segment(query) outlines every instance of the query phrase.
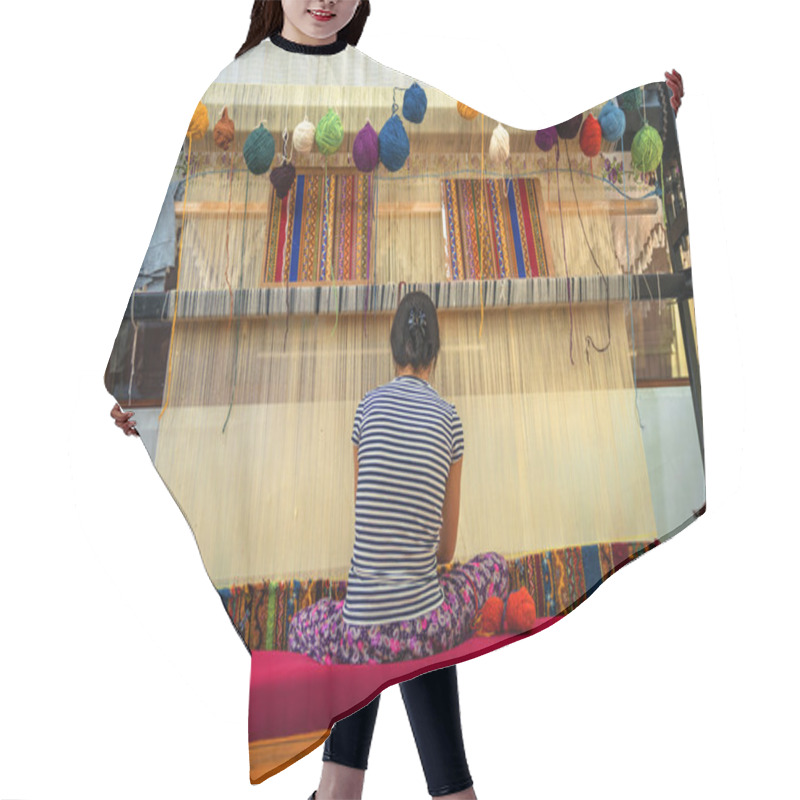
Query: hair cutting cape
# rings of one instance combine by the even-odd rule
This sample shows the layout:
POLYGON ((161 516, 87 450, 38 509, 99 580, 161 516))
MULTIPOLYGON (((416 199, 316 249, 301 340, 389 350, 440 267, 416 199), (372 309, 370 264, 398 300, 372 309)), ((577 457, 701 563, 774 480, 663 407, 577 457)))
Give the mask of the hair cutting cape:
MULTIPOLYGON (((468 108, 450 96, 381 65, 349 45, 325 55, 291 51, 269 39, 227 66, 206 92, 190 127, 109 362, 105 384, 123 408, 135 410, 143 444, 194 533, 209 576, 252 659, 249 725, 252 782, 259 782, 321 744, 334 721, 353 712, 390 684, 482 654, 544 628, 577 606, 617 569, 685 527, 705 509, 702 424, 685 194, 669 88, 657 82, 599 100, 595 107, 542 131, 515 130, 468 108), (416 617, 377 629, 348 629, 341 621, 357 526, 354 492, 354 444, 359 458, 356 412, 366 394, 396 380, 388 334, 398 303, 410 290, 427 293, 437 310, 442 348, 425 388, 457 411, 463 459, 458 541, 452 564, 436 564, 435 541, 421 574, 404 566, 402 546, 384 553, 387 581, 426 574, 441 581, 452 630, 434 630, 416 617), (308 624, 306 639, 296 634, 299 618, 308 624)), ((374 520, 373 537, 397 537, 422 514, 411 499, 374 520)), ((413 494, 428 478, 413 468, 415 429, 395 440, 408 443, 409 472, 385 477, 413 494)), ((444 442, 455 454, 454 427, 444 442)))

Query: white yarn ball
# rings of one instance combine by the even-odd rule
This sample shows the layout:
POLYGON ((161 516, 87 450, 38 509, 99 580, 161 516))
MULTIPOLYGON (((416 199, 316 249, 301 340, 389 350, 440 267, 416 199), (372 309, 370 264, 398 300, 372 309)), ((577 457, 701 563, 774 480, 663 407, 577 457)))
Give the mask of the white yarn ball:
POLYGON ((314 145, 316 129, 314 124, 306 119, 295 127, 293 135, 293 146, 296 151, 302 154, 306 154, 310 153, 314 145))
POLYGON ((489 148, 489 157, 492 162, 498 164, 502 164, 508 160, 510 153, 510 148, 509 135, 506 129, 499 123, 493 132, 489 148))

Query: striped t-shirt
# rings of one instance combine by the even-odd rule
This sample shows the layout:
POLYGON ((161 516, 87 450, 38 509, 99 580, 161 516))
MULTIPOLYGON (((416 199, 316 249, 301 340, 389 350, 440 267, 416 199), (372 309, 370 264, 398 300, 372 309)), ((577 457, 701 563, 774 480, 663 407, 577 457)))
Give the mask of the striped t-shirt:
POLYGON ((435 609, 444 600, 436 572, 438 547, 445 488, 451 464, 462 457, 464 448, 462 424, 454 405, 446 402, 426 380, 405 374, 367 393, 357 407, 351 440, 358 448, 358 471, 355 511, 355 541, 344 608, 344 622, 356 625, 371 625, 411 619, 435 609))

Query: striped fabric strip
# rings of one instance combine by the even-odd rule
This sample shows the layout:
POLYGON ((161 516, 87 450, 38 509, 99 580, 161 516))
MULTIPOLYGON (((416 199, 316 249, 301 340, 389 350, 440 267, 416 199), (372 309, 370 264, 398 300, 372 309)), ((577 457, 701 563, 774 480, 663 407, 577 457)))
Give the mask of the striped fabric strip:
POLYGON ((541 226, 536 179, 524 178, 506 182, 502 180, 456 179, 443 179, 442 186, 449 278, 453 280, 474 279, 495 279, 536 277, 547 274, 547 262, 541 226))
POLYGON ((369 272, 369 231, 374 211, 370 206, 369 176, 361 174, 331 173, 325 174, 297 174, 295 182, 287 197, 282 200, 272 194, 266 228, 265 262, 261 273, 264 285, 284 282, 287 274, 290 283, 315 283, 325 281, 366 282, 369 272))

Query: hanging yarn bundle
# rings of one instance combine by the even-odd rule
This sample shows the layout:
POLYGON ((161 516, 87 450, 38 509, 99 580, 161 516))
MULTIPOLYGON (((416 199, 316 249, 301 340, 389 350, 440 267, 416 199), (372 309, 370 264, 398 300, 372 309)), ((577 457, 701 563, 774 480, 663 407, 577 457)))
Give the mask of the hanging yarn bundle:
POLYGON ((295 127, 293 134, 293 148, 298 152, 305 155, 311 152, 315 140, 316 130, 315 126, 307 118, 295 127))
POLYGON ((405 163, 410 153, 410 145, 408 137, 400 119, 394 112, 382 128, 379 137, 380 162, 391 172, 399 171, 405 163))
POLYGON ((558 136, 566 140, 572 139, 576 137, 580 130, 583 118, 583 114, 579 114, 572 118, 555 126, 558 136))
POLYGON ((558 134, 555 126, 551 126, 543 129, 537 130, 535 137, 535 143, 542 151, 547 152, 555 145, 558 137, 558 134))
POLYGON ((324 155, 329 156, 336 152, 342 144, 344 137, 344 131, 342 122, 338 114, 331 107, 316 127, 315 141, 320 152, 324 155))
POLYGON ((403 115, 408 122, 419 123, 423 121, 427 108, 427 96, 424 90, 415 82, 412 86, 405 91, 402 110, 403 115))
POLYGON ((471 120, 475 119, 478 115, 479 112, 473 109, 462 102, 457 102, 457 108, 458 112, 464 119, 471 120))
POLYGON ((285 163, 280 166, 273 169, 270 175, 270 181, 278 198, 283 199, 288 195, 295 180, 296 174, 296 170, 293 164, 289 163, 285 163))
POLYGON ((216 124, 213 131, 214 143, 223 150, 227 150, 233 142, 235 137, 235 129, 233 121, 229 118, 227 107, 224 107, 221 118, 216 124))
POLYGON ((243 149, 243 155, 248 168, 254 175, 261 175, 268 171, 274 158, 275 152, 275 142, 271 133, 262 124, 252 131, 245 142, 243 149))
POLYGON ((510 155, 510 144, 508 131, 499 123, 493 132, 489 147, 489 155, 490 161, 496 164, 501 164, 506 162, 510 155))
POLYGON ((599 154, 601 148, 602 136, 602 130, 599 121, 590 113, 585 120, 581 129, 579 142, 581 150, 587 157, 591 158, 599 154))
POLYGON ((614 142, 618 140, 623 136, 626 126, 626 119, 624 111, 611 101, 608 101, 601 111, 598 118, 601 127, 603 138, 610 142, 614 142))
POLYGON ((643 98, 641 87, 637 87, 637 88, 629 90, 618 96, 619 107, 626 111, 636 111, 642 106, 643 98))
POLYGON ((187 133, 188 139, 193 140, 198 139, 203 137, 207 131, 209 126, 209 120, 207 108, 201 101, 197 106, 190 123, 187 133))
POLYGON ((354 162, 359 170, 363 172, 372 172, 377 166, 380 160, 380 146, 378 134, 368 121, 365 126, 359 131, 354 140, 352 153, 354 162))
POLYGON ((650 172, 656 169, 661 161, 663 150, 663 143, 660 135, 655 128, 646 123, 635 135, 631 147, 631 161, 633 168, 645 172, 650 172))

